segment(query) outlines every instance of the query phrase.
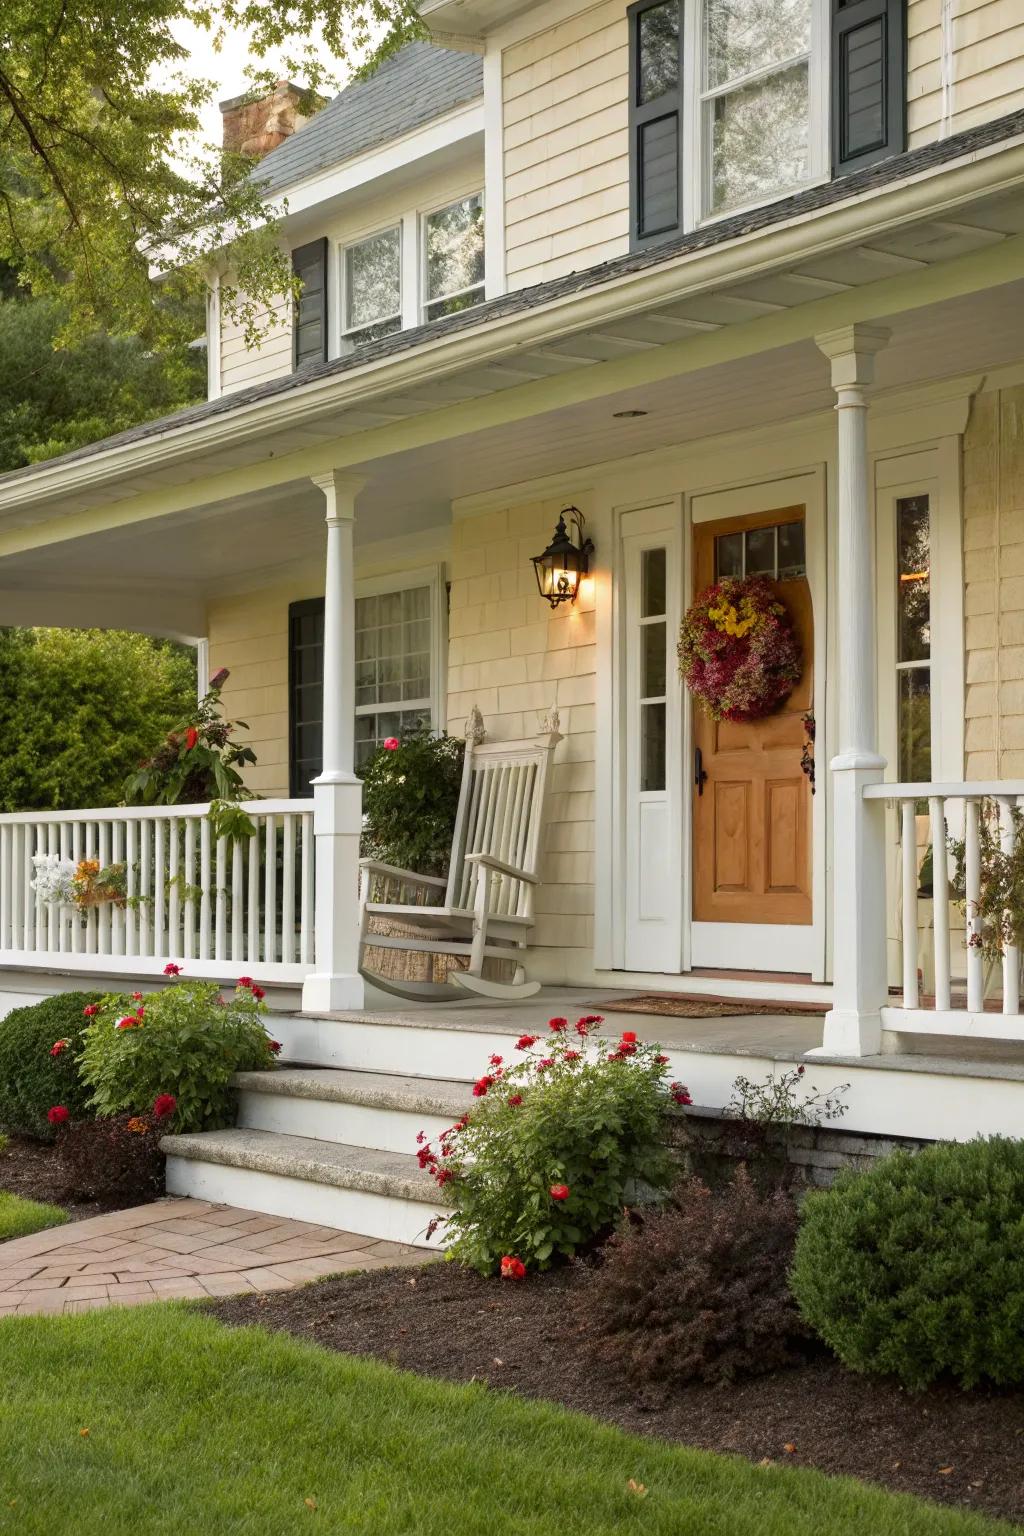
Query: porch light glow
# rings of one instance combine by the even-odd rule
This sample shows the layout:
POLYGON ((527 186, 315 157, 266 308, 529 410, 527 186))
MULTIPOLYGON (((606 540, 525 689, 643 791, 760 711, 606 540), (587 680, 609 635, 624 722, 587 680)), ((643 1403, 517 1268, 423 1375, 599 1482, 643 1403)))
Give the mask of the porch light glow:
POLYGON ((570 506, 562 510, 551 542, 543 553, 532 559, 540 593, 554 609, 564 602, 575 603, 582 578, 587 574, 591 555, 595 552, 593 542, 584 536, 584 519, 578 508, 570 506), (576 542, 565 524, 568 517, 576 542))

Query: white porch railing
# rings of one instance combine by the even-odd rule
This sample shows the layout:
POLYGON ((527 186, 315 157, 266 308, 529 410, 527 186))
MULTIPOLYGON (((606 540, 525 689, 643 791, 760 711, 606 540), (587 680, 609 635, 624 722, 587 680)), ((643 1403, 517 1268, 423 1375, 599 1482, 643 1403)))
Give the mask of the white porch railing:
POLYGON ((190 975, 228 978, 250 972, 258 979, 299 981, 314 969, 314 860, 313 809, 311 800, 261 800, 244 804, 256 832, 243 840, 213 837, 205 805, 0 815, 0 965, 133 975, 159 974, 173 960, 190 975), (97 860, 101 867, 124 866, 125 899, 82 908, 42 901, 32 887, 35 854, 54 854, 68 861, 97 860))
POLYGON ((1024 804, 1024 781, 941 784, 871 784, 864 789, 865 799, 888 802, 899 818, 899 903, 901 907, 902 1005, 883 1009, 883 1027, 898 1031, 1024 1040, 1024 1018, 1020 1011, 1020 949, 1013 944, 1005 945, 1000 963, 987 961, 981 946, 982 925, 978 905, 982 890, 982 816, 985 803, 996 808, 1001 852, 1013 853, 1016 836, 1014 809, 1024 804), (927 850, 931 852, 931 946, 927 945, 929 922, 921 886, 922 863, 927 850), (951 833, 964 847, 962 882, 954 884, 953 858, 947 843, 951 833), (930 948, 932 982, 922 985, 930 948))

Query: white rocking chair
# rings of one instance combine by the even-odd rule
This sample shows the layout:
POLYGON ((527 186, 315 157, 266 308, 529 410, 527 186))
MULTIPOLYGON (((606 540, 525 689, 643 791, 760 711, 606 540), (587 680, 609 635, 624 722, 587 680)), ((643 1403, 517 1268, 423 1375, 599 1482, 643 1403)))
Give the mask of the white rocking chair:
POLYGON ((541 827, 551 756, 560 738, 557 713, 552 712, 535 739, 485 744, 482 718, 475 708, 467 723, 464 767, 448 879, 407 871, 370 859, 360 860, 360 970, 364 978, 385 991, 415 1000, 450 1000, 459 988, 490 999, 523 998, 537 993, 540 983, 526 981, 521 956, 534 923, 534 890, 538 880, 541 827), (449 970, 448 981, 403 980, 372 972, 366 963, 369 948, 468 957, 468 968, 449 970), (483 974, 487 960, 512 969, 511 980, 491 979, 483 974), (392 920, 402 933, 369 931, 371 919, 392 920), (398 900, 386 899, 395 890, 398 900))

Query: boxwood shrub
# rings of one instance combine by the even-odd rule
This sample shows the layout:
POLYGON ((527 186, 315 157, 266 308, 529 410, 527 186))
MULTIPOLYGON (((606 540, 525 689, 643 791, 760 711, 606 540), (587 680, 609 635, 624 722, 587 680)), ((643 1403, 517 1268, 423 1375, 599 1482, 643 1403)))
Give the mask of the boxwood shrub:
POLYGON ((791 1277, 792 1289, 805 1320, 850 1368, 860 1372, 895 1376, 906 1386, 916 1390, 947 1374, 967 1389, 984 1380, 1002 1386, 1024 1383, 1024 1141, 995 1137, 963 1144, 938 1143, 915 1153, 899 1151, 862 1175, 842 1174, 831 1190, 811 1193, 804 1204, 791 1277))
POLYGON ((84 1007, 100 1001, 103 994, 74 992, 54 995, 38 1003, 15 1009, 0 1020, 0 1127, 2 1131, 53 1140, 54 1130, 47 1120, 48 1108, 62 1103, 74 1118, 90 1117, 94 1112, 89 1106, 91 1090, 79 1077, 79 1062, 89 1021, 83 1014, 84 1007), (67 1040, 67 1047, 54 1056, 50 1052, 58 1040, 67 1040))

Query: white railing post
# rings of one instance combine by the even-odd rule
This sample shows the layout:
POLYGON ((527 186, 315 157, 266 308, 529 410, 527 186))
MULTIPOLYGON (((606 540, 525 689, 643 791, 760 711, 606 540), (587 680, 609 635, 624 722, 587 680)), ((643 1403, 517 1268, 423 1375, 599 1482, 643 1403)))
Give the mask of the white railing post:
POLYGON ((934 973, 935 1010, 949 1011, 951 1003, 949 899, 946 816, 944 799, 933 795, 929 800, 932 858, 934 973))
MULTIPOLYGON (((1002 966, 1003 974, 1003 1013, 1007 1015, 1019 1014, 1019 982, 1020 950, 1016 944, 1007 942, 1004 946, 1002 966)), ((1002 851, 1009 859, 1014 853, 1016 838, 1014 819, 1015 802, 1009 798, 999 800, 1000 838, 1002 851)))
POLYGON ((903 802, 901 828, 902 853, 903 959, 903 1008, 917 1008, 919 1004, 918 963, 918 881, 915 803, 910 800, 903 802))
POLYGON ((978 909, 981 887, 980 807, 977 798, 968 798, 965 803, 965 876, 967 1007, 969 1012, 982 1012, 984 1008, 984 967, 981 947, 982 937, 982 923, 978 909))
POLYGON ((881 1009, 887 1000, 884 805, 864 799, 864 788, 881 781, 886 761, 878 754, 875 689, 875 627, 873 506, 867 445, 867 389, 874 377, 874 356, 887 342, 889 332, 873 326, 854 324, 815 338, 831 364, 831 381, 836 393, 838 513, 837 567, 839 571, 837 666, 840 679, 840 751, 832 760, 834 867, 833 939, 833 1006, 826 1018, 821 1053, 855 1056, 878 1054, 881 1047, 881 1009))
POLYGON ((354 682, 355 650, 353 541, 356 497, 365 481, 358 477, 335 472, 313 479, 325 495, 327 534, 326 547, 323 680, 323 771, 314 784, 315 886, 315 968, 303 984, 303 1009, 312 1013, 363 1007, 364 990, 359 971, 358 869, 362 799, 361 785, 354 772, 354 682))

